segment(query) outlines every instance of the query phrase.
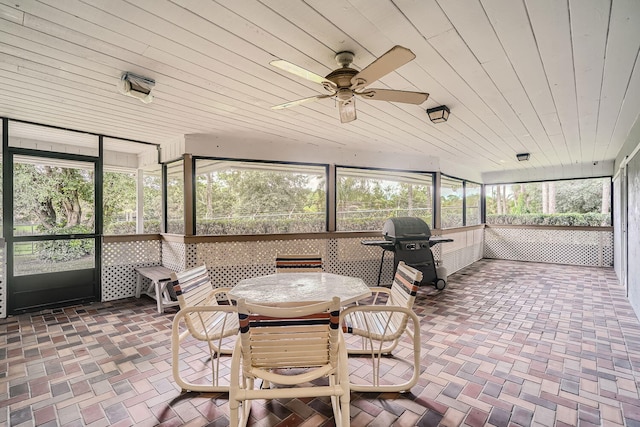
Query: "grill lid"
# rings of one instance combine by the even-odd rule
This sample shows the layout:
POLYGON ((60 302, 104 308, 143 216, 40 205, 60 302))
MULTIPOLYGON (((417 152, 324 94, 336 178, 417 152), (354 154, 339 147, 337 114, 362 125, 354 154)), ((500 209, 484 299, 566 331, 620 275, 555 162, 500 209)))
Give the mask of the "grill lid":
POLYGON ((395 217, 387 219, 383 225, 382 233, 386 240, 393 242, 411 240, 428 240, 431 236, 430 228, 422 219, 414 217, 395 217))

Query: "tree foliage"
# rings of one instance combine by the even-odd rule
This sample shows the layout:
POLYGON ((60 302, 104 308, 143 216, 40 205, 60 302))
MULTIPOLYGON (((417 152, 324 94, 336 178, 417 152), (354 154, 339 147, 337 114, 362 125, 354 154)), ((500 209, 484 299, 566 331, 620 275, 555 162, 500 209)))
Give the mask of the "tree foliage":
POLYGON ((540 223, 560 225, 601 225, 610 223, 610 191, 606 191, 610 186, 610 178, 596 178, 575 180, 555 181, 519 184, 487 186, 486 208, 487 212, 487 222, 494 223, 521 223, 524 219, 529 218, 529 223, 540 223), (557 215, 558 221, 554 220, 549 216, 557 215), (583 219, 572 219, 579 216, 583 219))
POLYGON ((236 234, 291 232, 291 219, 303 224, 312 221, 306 230, 295 231, 318 231, 319 225, 324 229, 326 206, 325 180, 323 176, 303 173, 273 170, 252 170, 227 168, 221 171, 198 173, 196 180, 196 221, 198 234, 234 234, 228 231, 243 230, 236 234), (256 228, 251 231, 250 223, 256 228))
MULTIPOLYGON (((117 222, 134 222, 137 210, 136 201, 137 192, 136 189, 137 182, 135 173, 105 172, 103 176, 103 221, 105 233, 109 235, 117 222)), ((133 232, 136 231, 134 226, 133 232)))
POLYGON ((14 209, 16 222, 38 223, 42 230, 48 230, 52 231, 59 228, 74 227, 81 225, 92 228, 93 222, 93 172, 83 169, 65 168, 53 166, 16 163, 14 170, 14 209))

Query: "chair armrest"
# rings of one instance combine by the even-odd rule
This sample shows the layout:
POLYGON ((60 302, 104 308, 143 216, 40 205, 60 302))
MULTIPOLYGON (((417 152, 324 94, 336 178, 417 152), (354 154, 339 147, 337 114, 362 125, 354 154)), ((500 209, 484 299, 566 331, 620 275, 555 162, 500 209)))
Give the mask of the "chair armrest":
POLYGON ((373 293, 385 293, 389 294, 391 290, 390 288, 384 287, 370 287, 370 289, 372 292, 373 293))
POLYGON ((214 333, 217 338, 234 335, 237 334, 238 323, 237 312, 237 307, 232 305, 200 305, 181 308, 175 315, 172 322, 172 336, 176 339, 176 343, 182 341, 186 336, 191 335, 200 340, 209 340, 208 332, 212 331, 212 325, 216 329, 214 333), (181 334, 180 330, 180 324, 183 319, 187 327, 181 334), (190 315, 198 313, 195 322, 189 322, 190 315))
POLYGON ((411 319, 414 330, 419 331, 420 320, 413 310, 404 306, 384 305, 361 305, 357 306, 352 306, 342 310, 340 314, 340 324, 345 332, 368 336, 378 340, 383 336, 387 340, 395 339, 405 331, 408 332, 410 337, 413 337, 413 332, 407 328, 406 320, 399 322, 397 320, 393 321, 394 313, 400 313, 405 316, 404 319, 411 319), (361 329, 361 332, 351 331, 352 326, 356 329, 361 329), (385 313, 380 315, 377 313, 385 313), (352 322, 356 322, 355 326, 352 322))
POLYGON ((217 296, 220 294, 226 294, 226 300, 231 306, 231 300, 228 295, 232 288, 230 287, 222 287, 220 288, 214 288, 209 294, 206 300, 207 302, 210 301, 215 298, 217 301, 217 296))
POLYGON ((370 287, 373 297, 373 299, 371 303, 360 304, 359 302, 356 302, 355 306, 367 305, 376 304, 377 302, 378 296, 381 294, 385 294, 390 297, 391 293, 391 292, 390 288, 382 287, 370 287))
POLYGON ((400 312, 408 315, 415 318, 419 324, 419 319, 413 310, 409 308, 403 306, 385 305, 359 305, 357 306, 351 306, 346 308, 341 311, 340 316, 341 322, 347 316, 353 312, 363 311, 366 312, 400 312))
POLYGON ((176 318, 182 318, 191 313, 202 312, 216 312, 237 313, 237 307, 233 306, 219 305, 212 305, 214 306, 206 305, 197 306, 187 307, 179 310, 176 314, 174 318, 174 323, 176 318))

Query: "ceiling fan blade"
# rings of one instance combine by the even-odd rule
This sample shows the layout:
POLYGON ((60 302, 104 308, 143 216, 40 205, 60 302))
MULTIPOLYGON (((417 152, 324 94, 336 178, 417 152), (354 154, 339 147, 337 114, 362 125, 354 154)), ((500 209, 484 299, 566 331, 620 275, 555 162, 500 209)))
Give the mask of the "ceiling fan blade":
POLYGON ((351 78, 352 89, 356 89, 365 87, 412 60, 416 57, 412 51, 402 46, 395 46, 351 78))
POLYGON ((394 90, 378 89, 368 89, 365 91, 355 93, 367 99, 394 102, 414 104, 418 105, 424 102, 428 99, 429 94, 427 93, 394 90))
POLYGON ((313 82, 318 83, 322 85, 329 91, 336 90, 336 85, 332 82, 321 76, 303 68, 289 62, 282 60, 275 60, 270 62, 270 64, 276 67, 300 77, 313 82))
POLYGON ((290 101, 282 104, 276 105, 270 108, 276 110, 283 109, 293 107, 306 103, 318 100, 320 99, 329 98, 334 95, 318 95, 314 96, 292 101, 290 101))
POLYGON ((355 97, 353 97, 346 101, 339 101, 339 111, 341 123, 347 123, 356 120, 356 116, 355 97))

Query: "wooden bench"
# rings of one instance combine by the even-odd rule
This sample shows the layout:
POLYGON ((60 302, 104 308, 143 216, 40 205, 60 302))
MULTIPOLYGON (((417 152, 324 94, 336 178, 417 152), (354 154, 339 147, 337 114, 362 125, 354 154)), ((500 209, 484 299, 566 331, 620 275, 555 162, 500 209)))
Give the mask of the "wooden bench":
POLYGON ((170 291, 167 286, 171 279, 171 274, 175 271, 162 266, 154 266, 150 267, 139 267, 134 269, 138 273, 136 288, 136 298, 140 298, 140 294, 145 294, 156 300, 158 313, 163 313, 165 308, 179 305, 178 300, 172 300, 170 291), (150 278, 150 284, 143 291, 143 278, 150 278))

